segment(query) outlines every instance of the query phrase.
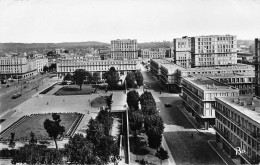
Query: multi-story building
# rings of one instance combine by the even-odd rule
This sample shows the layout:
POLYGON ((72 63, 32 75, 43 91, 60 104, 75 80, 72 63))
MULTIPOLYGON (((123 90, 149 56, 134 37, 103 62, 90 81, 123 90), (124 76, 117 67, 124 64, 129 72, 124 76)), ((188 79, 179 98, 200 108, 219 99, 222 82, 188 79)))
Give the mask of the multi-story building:
POLYGON ((60 58, 57 62, 57 73, 59 77, 63 76, 68 73, 72 73, 77 69, 86 69, 84 70, 91 72, 89 73, 99 72, 102 79, 102 73, 106 72, 107 71, 112 67, 113 67, 118 71, 123 74, 125 74, 129 71, 133 71, 140 70, 140 65, 139 61, 135 60, 90 60, 83 56, 74 56, 61 59, 60 58))
POLYGON ((17 78, 26 78, 34 76, 37 74, 37 67, 36 62, 37 61, 28 59, 25 57, 0 57, 0 73, 1 77, 12 78, 10 77, 17 78))
POLYGON ((194 68, 178 69, 177 74, 178 83, 177 84, 179 88, 182 88, 182 82, 183 78, 188 77, 196 76, 199 75, 209 77, 237 88, 240 90, 240 94, 253 94, 254 92, 254 85, 255 81, 254 74, 255 70, 254 66, 250 65, 242 64, 238 64, 236 65, 231 66, 215 67, 208 67, 194 68))
POLYGON ((158 79, 160 79, 161 73, 161 68, 162 64, 164 64, 168 63, 168 64, 172 63, 171 60, 171 59, 151 59, 150 62, 150 70, 153 75, 158 79))
POLYGON ((98 49, 98 53, 101 59, 102 60, 106 60, 111 58, 110 49, 111 48, 101 48, 103 49, 98 49))
POLYGON ((160 82, 162 82, 162 84, 166 86, 169 92, 175 92, 179 93, 180 92, 177 84, 178 82, 178 75, 177 71, 183 69, 181 66, 171 63, 163 63, 165 64, 161 64, 160 75, 160 82))
POLYGON ((185 37, 173 39, 173 45, 172 50, 174 62, 176 64, 186 68, 190 68, 191 66, 191 38, 186 36, 183 36, 185 37))
POLYGON ((255 94, 258 96, 260 96, 260 39, 255 39, 255 80, 256 78, 255 84, 256 82, 255 87, 255 94))
POLYGON ((192 67, 196 67, 215 66, 224 66, 237 64, 237 41, 236 36, 230 35, 208 35, 210 36, 205 36, 191 37, 191 59, 192 67))
POLYGON ((152 59, 165 58, 166 52, 166 50, 162 48, 158 48, 160 49, 141 49, 140 52, 140 57, 143 59, 152 59))
POLYGON ((224 149, 229 156, 233 159, 240 159, 240 164, 259 164, 260 160, 260 100, 258 97, 240 96, 232 97, 217 97, 214 108, 215 108, 216 124, 215 122, 216 137, 216 141, 222 149, 224 149))
POLYGON ((213 105, 215 104, 216 97, 238 96, 239 94, 239 89, 235 88, 206 77, 194 77, 190 78, 184 78, 182 82, 182 87, 183 85, 182 91, 180 95, 183 101, 183 106, 190 112, 191 112, 194 117, 195 114, 196 121, 202 125, 204 125, 204 129, 208 129, 209 125, 214 125, 215 123, 215 109, 213 105))
POLYGON ((138 57, 137 40, 135 40, 127 39, 121 40, 117 39, 119 40, 112 40, 111 43, 111 58, 116 60, 127 59, 137 59, 138 57))

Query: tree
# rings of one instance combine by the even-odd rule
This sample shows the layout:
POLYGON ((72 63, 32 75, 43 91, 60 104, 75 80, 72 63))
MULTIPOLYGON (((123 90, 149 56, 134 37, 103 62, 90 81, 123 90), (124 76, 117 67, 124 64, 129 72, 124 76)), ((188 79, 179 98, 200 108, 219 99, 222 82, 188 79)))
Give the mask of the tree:
POLYGON ((131 110, 139 110, 139 94, 136 90, 132 90, 128 92, 127 95, 127 102, 128 106, 130 109, 131 110))
POLYGON ((161 147, 157 150, 157 151, 155 155, 157 157, 161 160, 161 165, 162 163, 162 161, 169 158, 168 153, 168 152, 161 147))
POLYGON ((64 77, 64 79, 62 80, 67 81, 72 81, 73 80, 73 76, 69 73, 67 73, 64 77))
POLYGON ((74 72, 73 79, 76 83, 76 84, 80 86, 80 91, 82 89, 82 85, 84 82, 85 79, 86 81, 87 75, 88 73, 83 69, 78 69, 74 72))
POLYGON ((107 108, 104 109, 99 111, 98 115, 97 115, 96 119, 99 123, 103 124, 104 128, 104 132, 106 136, 107 135, 108 136, 112 126, 113 122, 112 114, 110 110, 107 108))
POLYGON ((119 79, 120 79, 119 75, 115 69, 114 67, 111 67, 109 71, 105 72, 103 76, 106 81, 111 89, 116 89, 118 85, 119 79))
POLYGON ((49 70, 48 66, 45 65, 43 68, 43 71, 46 72, 49 70))
POLYGON ((58 150, 57 139, 58 137, 62 136, 65 131, 65 127, 61 125, 60 126, 61 119, 60 121, 60 116, 58 114, 54 113, 52 115, 53 120, 47 119, 44 121, 44 127, 49 135, 49 137, 53 138, 53 139, 55 143, 57 151, 58 150))
POLYGON ((157 111, 156 104, 156 103, 151 93, 152 92, 149 92, 145 91, 140 97, 140 99, 141 109, 144 115, 152 115, 158 113, 157 111))
POLYGON ((136 71, 135 74, 135 78, 138 86, 142 86, 143 84, 143 76, 141 72, 140 71, 136 71))
POLYGON ((76 134, 72 137, 70 137, 69 141, 66 145, 65 143, 65 152, 68 158, 68 162, 69 161, 73 163, 86 164, 94 164, 94 157, 92 147, 93 144, 89 141, 81 134, 76 134))
POLYGON ((93 149, 95 152, 96 145, 97 147, 100 143, 103 136, 105 136, 104 131, 104 125, 102 124, 98 121, 91 118, 89 121, 88 125, 88 129, 86 130, 87 136, 86 134, 86 139, 90 141, 93 145, 93 149))
POLYGON ((129 125, 131 129, 131 130, 135 131, 135 136, 137 136, 137 135, 136 131, 142 128, 143 118, 143 114, 142 116, 141 112, 137 111, 132 111, 134 112, 129 113, 129 125))
POLYGON ((63 52, 68 54, 69 52, 69 50, 64 50, 63 52))
POLYGON ((162 135, 158 128, 154 127, 155 126, 150 126, 146 132, 148 139, 148 143, 150 148, 156 149, 161 146, 162 136, 162 135))
POLYGON ((31 131, 30 134, 31 140, 30 138, 29 145, 31 146, 35 146, 37 143, 37 138, 36 140, 35 135, 33 131, 31 131))
POLYGON ((96 84, 99 80, 100 82, 100 73, 98 72, 94 72, 93 75, 93 80, 96 84))
POLYGON ((49 70, 56 70, 56 63, 52 63, 49 67, 49 70))
POLYGON ((128 72, 126 77, 125 80, 127 87, 128 88, 133 88, 135 85, 135 76, 133 72, 128 72))

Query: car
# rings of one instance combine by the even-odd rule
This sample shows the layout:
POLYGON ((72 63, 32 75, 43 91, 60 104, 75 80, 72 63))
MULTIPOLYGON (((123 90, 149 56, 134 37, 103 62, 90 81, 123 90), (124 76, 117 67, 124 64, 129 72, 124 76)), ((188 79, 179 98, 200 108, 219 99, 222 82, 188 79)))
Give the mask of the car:
POLYGON ((13 99, 15 99, 21 96, 21 93, 17 93, 13 95, 12 98, 13 99))
POLYGON ((172 107, 172 104, 168 103, 165 103, 165 107, 172 107))

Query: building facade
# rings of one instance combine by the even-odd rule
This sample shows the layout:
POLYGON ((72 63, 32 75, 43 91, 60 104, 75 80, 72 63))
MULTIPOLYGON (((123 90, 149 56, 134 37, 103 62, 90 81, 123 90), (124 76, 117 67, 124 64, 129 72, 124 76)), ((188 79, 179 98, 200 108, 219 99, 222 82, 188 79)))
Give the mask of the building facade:
POLYGON ((152 59, 165 58, 166 52, 166 50, 162 48, 158 48, 160 49, 141 49, 140 52, 140 57, 143 59, 152 59))
POLYGON ((190 68, 191 66, 191 38, 186 36, 185 37, 173 39, 173 49, 172 47, 173 53, 172 51, 173 55, 174 63, 181 66, 185 68, 190 68))
POLYGON ((195 116, 197 122, 202 125, 205 129, 208 129, 209 125, 214 125, 215 123, 215 110, 214 106, 216 98, 217 97, 238 96, 239 96, 239 90, 233 87, 224 84, 209 78, 205 77, 194 77, 190 78, 184 78, 182 82, 182 90, 180 96, 182 98, 185 109, 192 113, 193 116, 195 116))
POLYGON ((137 40, 133 40, 129 39, 121 40, 117 39, 119 40, 112 40, 111 43, 111 58, 116 60, 127 59, 137 59, 138 57, 138 51, 137 44, 137 40))
POLYGON ((171 59, 151 59, 150 62, 150 70, 152 75, 154 75, 159 81, 161 74, 161 68, 162 64, 169 64, 173 63, 171 61, 171 59))
POLYGON ((91 72, 89 73, 99 72, 102 79, 102 74, 107 71, 112 67, 113 67, 118 71, 123 74, 125 74, 129 71, 133 71, 140 70, 140 66, 139 61, 135 60, 88 60, 87 58, 80 56, 70 57, 72 58, 67 57, 66 59, 59 59, 57 62, 57 73, 59 77, 64 76, 68 73, 72 73, 77 69, 86 69, 84 70, 91 72))
POLYGON ((177 71, 183 69, 181 66, 171 63, 165 63, 161 65, 160 73, 161 72, 159 79, 160 77, 160 82, 165 86, 166 86, 169 92, 179 93, 181 92, 178 87, 177 82, 178 84, 178 75, 177 71))
POLYGON ((35 60, 31 60, 26 58, 27 57, 1 57, 0 60, 0 73, 1 77, 8 78, 26 78, 34 76, 37 74, 37 65, 35 60))
POLYGON ((255 85, 255 94, 258 96, 260 96, 260 39, 255 39, 255 80, 256 78, 255 85))
POLYGON ((254 93, 254 89, 255 77, 254 78, 255 67, 251 65, 242 64, 238 64, 236 65, 231 66, 215 67, 208 67, 192 68, 178 69, 177 73, 177 77, 178 81, 177 84, 179 88, 182 88, 182 79, 188 77, 198 76, 199 75, 209 77, 223 83, 225 83, 232 86, 237 88, 240 90, 240 94, 252 94, 254 93))
POLYGON ((224 66, 237 64, 237 41, 236 36, 230 35, 208 35, 210 36, 205 36, 191 37, 191 66, 194 67, 217 66, 224 66))
POLYGON ((236 159, 240 160, 240 164, 259 164, 260 160, 260 116, 260 102, 259 98, 255 97, 244 96, 244 97, 238 96, 240 97, 230 97, 216 98, 215 106, 216 120, 215 128, 216 132, 216 141, 219 145, 232 159, 236 159))

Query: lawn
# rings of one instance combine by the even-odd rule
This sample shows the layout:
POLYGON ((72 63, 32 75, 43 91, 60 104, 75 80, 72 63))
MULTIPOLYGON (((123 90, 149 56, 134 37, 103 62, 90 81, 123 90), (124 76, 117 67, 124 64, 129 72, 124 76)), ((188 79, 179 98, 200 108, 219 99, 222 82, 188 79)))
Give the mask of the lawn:
POLYGON ((81 88, 77 85, 68 85, 66 86, 65 86, 58 90, 54 95, 81 95, 90 94, 95 92, 95 88, 92 87, 88 85, 82 85, 82 90, 79 89, 81 88))
MULTIPOLYGON (((43 124, 46 118, 47 119, 51 119, 52 121, 52 114, 50 113, 48 114, 39 114, 28 116, 25 117, 25 119, 15 126, 13 128, 2 135, 1 134, 0 140, 7 139, 11 138, 10 137, 10 133, 13 132, 15 133, 15 139, 25 139, 29 140, 30 138, 30 132, 32 131, 34 132, 36 137, 38 140, 45 139, 50 139, 45 129, 43 124)), ((61 120, 61 126, 62 124, 65 128, 65 131, 64 135, 66 135, 71 127, 74 127, 76 130, 75 124, 78 123, 73 121, 78 120, 79 122, 80 116, 83 114, 75 113, 61 113, 60 115, 59 113, 61 120)))
POLYGON ((94 107, 98 107, 107 106, 107 100, 106 102, 107 98, 111 97, 109 96, 102 96, 97 98, 96 98, 92 101, 91 102, 91 106, 94 107))

